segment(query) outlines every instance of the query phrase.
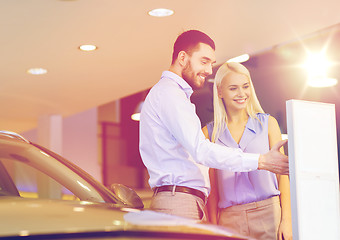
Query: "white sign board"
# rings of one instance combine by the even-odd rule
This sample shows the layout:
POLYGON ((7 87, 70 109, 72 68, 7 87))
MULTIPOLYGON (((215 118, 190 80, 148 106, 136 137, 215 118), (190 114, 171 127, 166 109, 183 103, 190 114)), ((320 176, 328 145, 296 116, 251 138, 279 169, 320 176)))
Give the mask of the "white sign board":
POLYGON ((322 103, 297 100, 290 100, 286 102, 287 114, 288 151, 290 166, 291 199, 292 207, 292 214, 293 236, 293 240, 318 240, 322 239, 333 240, 340 240, 339 187, 339 181, 337 147, 336 127, 335 112, 335 105, 322 103))

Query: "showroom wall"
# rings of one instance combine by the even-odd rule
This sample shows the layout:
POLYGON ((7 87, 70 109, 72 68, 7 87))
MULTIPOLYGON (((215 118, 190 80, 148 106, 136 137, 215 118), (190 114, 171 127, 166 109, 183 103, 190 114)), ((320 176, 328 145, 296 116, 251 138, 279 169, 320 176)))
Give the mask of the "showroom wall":
MULTIPOLYGON (((26 138, 31 141, 42 145, 55 151, 62 156, 76 164, 92 175, 96 180, 102 181, 101 168, 101 163, 98 157, 97 123, 97 108, 93 108, 82 112, 62 119, 61 126, 62 131, 61 136, 61 150, 59 151, 54 150, 50 143, 43 141, 46 143, 39 141, 39 134, 49 134, 48 132, 40 133, 46 129, 42 124, 47 121, 38 121, 38 127, 34 129, 21 133, 26 138)), ((50 118, 57 115, 52 115, 50 116, 42 116, 42 118, 50 118)))

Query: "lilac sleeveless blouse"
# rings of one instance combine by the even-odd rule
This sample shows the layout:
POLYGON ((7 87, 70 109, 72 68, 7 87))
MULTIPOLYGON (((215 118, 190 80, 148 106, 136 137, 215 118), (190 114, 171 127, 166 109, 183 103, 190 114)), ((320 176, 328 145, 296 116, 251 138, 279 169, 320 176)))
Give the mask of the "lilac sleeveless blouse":
MULTIPOLYGON (((278 187, 277 179, 275 174, 265 170, 257 170, 249 172, 232 172, 225 170, 217 170, 217 175, 219 198, 218 208, 222 208, 264 200, 280 194, 278 187)), ((245 129, 239 144, 236 143, 229 132, 228 128, 224 131, 216 142, 217 144, 235 148, 239 148, 248 153, 258 153, 263 154, 269 151, 268 124, 269 114, 258 113, 257 116, 261 123, 257 119, 249 118, 245 129)), ((213 130, 213 122, 209 122, 207 126, 210 138, 213 130)))

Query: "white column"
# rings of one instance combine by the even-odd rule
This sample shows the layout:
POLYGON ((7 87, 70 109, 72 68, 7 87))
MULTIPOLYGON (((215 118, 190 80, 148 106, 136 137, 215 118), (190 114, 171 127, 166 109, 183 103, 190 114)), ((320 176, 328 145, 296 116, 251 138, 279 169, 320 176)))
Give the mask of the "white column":
MULTIPOLYGON (((47 148, 60 155, 62 154, 62 130, 63 126, 62 122, 63 120, 61 115, 48 115, 44 116, 41 116, 38 121, 37 136, 37 140, 38 144, 47 148)), ((61 199, 61 189, 60 185, 53 180, 49 178, 42 174, 39 174, 38 179, 38 191, 39 197, 44 198, 44 197, 48 198, 61 199)))

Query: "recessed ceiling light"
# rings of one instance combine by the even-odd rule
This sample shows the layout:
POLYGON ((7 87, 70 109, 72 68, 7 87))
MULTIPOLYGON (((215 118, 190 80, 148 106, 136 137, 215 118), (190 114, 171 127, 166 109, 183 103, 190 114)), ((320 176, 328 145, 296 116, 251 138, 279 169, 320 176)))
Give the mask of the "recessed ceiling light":
POLYGON ((170 16, 174 14, 174 11, 170 9, 160 8, 156 8, 158 9, 154 9, 148 12, 148 13, 150 16, 159 17, 163 17, 170 16))
POLYGON ((87 45, 83 45, 79 46, 79 49, 83 51, 93 51, 97 49, 97 46, 88 44, 87 45))
POLYGON ((47 72, 47 70, 42 68, 32 68, 28 70, 27 69, 27 73, 35 75, 39 75, 46 74, 47 72))

